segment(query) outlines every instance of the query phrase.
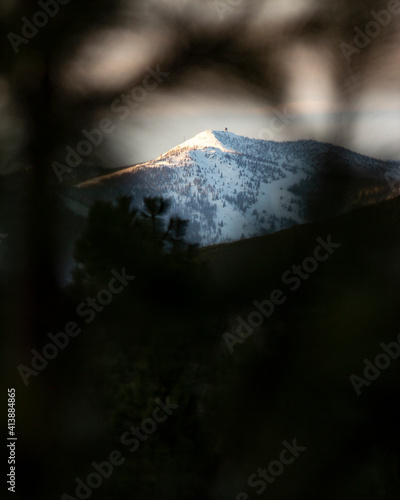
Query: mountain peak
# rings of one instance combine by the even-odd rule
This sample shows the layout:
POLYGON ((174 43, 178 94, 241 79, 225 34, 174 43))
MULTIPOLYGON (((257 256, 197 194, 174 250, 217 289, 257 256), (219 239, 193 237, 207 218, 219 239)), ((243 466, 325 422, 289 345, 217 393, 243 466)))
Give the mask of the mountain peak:
POLYGON ((340 182, 334 185, 335 189, 321 194, 323 203, 323 216, 330 217, 353 207, 358 203, 369 204, 386 198, 390 193, 384 174, 398 166, 395 162, 383 162, 364 157, 353 152, 330 145, 313 141, 278 142, 249 138, 226 131, 218 131, 209 129, 201 132, 154 160, 140 164, 79 184, 78 200, 89 207, 91 198, 100 193, 102 199, 115 199, 115 193, 127 194, 138 200, 148 196, 157 197, 162 196, 171 200, 171 212, 191 222, 188 228, 188 238, 203 245, 219 243, 281 230, 308 221, 308 197, 319 189, 322 169, 327 161, 354 179, 354 188, 349 189, 345 197, 335 198, 336 188, 341 186, 340 182), (372 181, 378 190, 371 190, 372 181), (324 202, 329 195, 329 203, 324 202))
POLYGON ((232 152, 232 139, 246 139, 246 138, 227 131, 219 131, 208 129, 197 134, 193 137, 185 141, 159 156, 156 160, 163 158, 171 154, 175 154, 183 150, 187 149, 191 150, 195 149, 216 148, 224 152, 232 152))
POLYGON ((209 147, 214 148, 218 148, 224 151, 231 151, 232 149, 230 144, 230 140, 235 137, 236 138, 240 137, 233 133, 226 131, 217 131, 209 129, 199 133, 192 138, 179 145, 179 147, 200 148, 200 149, 209 147))

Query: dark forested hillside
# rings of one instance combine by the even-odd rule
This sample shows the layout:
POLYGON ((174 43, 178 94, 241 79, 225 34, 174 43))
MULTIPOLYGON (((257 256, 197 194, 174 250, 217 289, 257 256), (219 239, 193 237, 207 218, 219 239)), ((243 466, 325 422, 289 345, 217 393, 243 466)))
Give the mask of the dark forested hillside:
MULTIPOLYGON (((139 497, 229 498, 254 497, 256 483, 261 491, 263 479, 249 479, 252 474, 278 457, 284 438, 290 445, 295 439, 302 452, 283 477, 266 485, 265 494, 273 498, 319 498, 336 499, 341 496, 372 499, 377 488, 392 496, 398 489, 397 466, 398 413, 393 402, 399 388, 399 367, 397 363, 398 312, 400 267, 395 264, 400 243, 398 198, 320 223, 301 225, 272 235, 196 250, 184 244, 184 231, 175 231, 156 216, 157 224, 131 207, 129 199, 123 198, 116 204, 99 203, 92 209, 75 253, 78 264, 72 285, 65 291, 65 300, 72 305, 87 302, 87 297, 107 288, 110 276, 125 276, 125 288, 97 315, 87 305, 74 317, 83 330, 65 355, 76 360, 76 372, 66 383, 78 399, 89 393, 91 402, 82 400, 82 413, 75 424, 88 433, 85 444, 76 438, 63 445, 74 464, 60 472, 57 478, 68 492, 76 488, 70 477, 87 477, 93 455, 104 460, 112 449, 120 449, 126 460, 96 494, 99 498, 128 495, 133 485, 139 497), (157 398, 171 401, 179 407, 137 447, 133 437, 122 438, 133 425, 150 418, 157 398), (89 430, 91 420, 86 413, 96 408, 98 429, 89 430), (381 367, 365 376, 365 358, 381 367), (385 352, 391 346, 390 366, 376 358, 385 352), (336 470, 326 490, 328 469, 336 470), (390 275, 382 262, 393 262, 390 275), (167 245, 168 236, 180 245, 167 245), (94 438, 102 428, 101 442, 94 438)), ((53 367, 41 377, 62 377, 60 368, 53 367)), ((155 215, 157 204, 145 202, 155 215)))

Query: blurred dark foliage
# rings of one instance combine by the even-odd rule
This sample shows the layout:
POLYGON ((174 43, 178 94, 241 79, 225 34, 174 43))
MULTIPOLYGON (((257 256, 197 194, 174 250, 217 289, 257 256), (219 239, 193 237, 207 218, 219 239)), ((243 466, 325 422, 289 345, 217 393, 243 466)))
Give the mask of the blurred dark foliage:
MULTIPOLYGON (((375 358, 380 341, 391 342, 399 330, 398 199, 330 221, 298 228, 262 239, 204 251, 199 255, 183 243, 184 222, 172 219, 163 229, 166 238, 159 238, 157 207, 147 206, 148 219, 136 213, 126 198, 113 206, 100 202, 92 208, 87 223, 76 221, 83 232, 75 250, 78 266, 69 289, 62 289, 57 278, 62 212, 55 194, 55 179, 51 164, 67 144, 78 142, 83 124, 91 123, 118 95, 141 82, 146 71, 116 86, 70 96, 63 86, 57 70, 79 50, 86 36, 103 27, 137 30, 143 25, 143 3, 134 1, 71 1, 16 55, 5 34, 20 31, 22 15, 30 19, 39 7, 33 1, 5 2, 0 17, 1 80, 8 84, 12 110, 18 117, 18 132, 0 155, 2 168, 13 175, 0 177, 0 233, 10 234, 1 244, 0 320, 3 385, 16 388, 18 449, 17 498, 58 498, 66 491, 74 496, 75 477, 86 478, 93 460, 105 460, 123 431, 148 416, 154 398, 176 397, 182 408, 92 496, 99 498, 231 498, 246 490, 246 477, 278 455, 282 440, 296 438, 308 451, 265 492, 267 498, 398 499, 399 485, 398 416, 399 366, 395 363, 358 399, 347 377, 361 371, 363 358, 375 358), (258 298, 280 284, 280 273, 313 252, 316 237, 329 234, 341 242, 341 248, 268 323, 268 331, 260 330, 231 356, 221 343, 222 333, 258 298), (29 365, 32 348, 40 349, 47 341, 47 333, 59 331, 76 316, 76 305, 104 285, 113 267, 125 267, 138 277, 47 369, 24 386, 15 367, 20 363, 29 365), (12 156, 5 149, 14 145, 17 152, 12 156)), ((204 23, 162 1, 151 3, 147 16, 170 32, 172 41, 157 62, 174 76, 164 86, 179 89, 186 76, 195 70, 219 70, 228 79, 234 76, 269 105, 285 102, 285 73, 278 63, 282 49, 301 40, 332 45, 353 40, 353 27, 370 21, 369 11, 387 7, 387 1, 331 0, 275 31, 265 30, 249 35, 247 28, 266 2, 243 2, 241 14, 217 25, 204 23)), ((349 66, 338 49, 332 59, 337 93, 348 103, 367 82, 374 60, 368 47, 349 66)), ((337 172, 335 160, 328 155, 320 188, 336 191, 338 204, 349 185, 337 172)), ((349 128, 338 131, 338 136, 348 133, 349 128)), ((2 391, 5 412, 5 386, 2 391)))

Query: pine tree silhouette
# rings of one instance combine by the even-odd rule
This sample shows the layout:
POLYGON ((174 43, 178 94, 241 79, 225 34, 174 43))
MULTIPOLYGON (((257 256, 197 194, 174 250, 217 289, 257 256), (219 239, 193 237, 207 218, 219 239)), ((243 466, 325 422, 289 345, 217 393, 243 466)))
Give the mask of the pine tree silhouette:
POLYGON ((157 224, 159 218, 160 218, 167 213, 169 209, 171 204, 170 200, 167 200, 161 197, 146 197, 143 199, 146 211, 141 212, 144 217, 150 218, 152 226, 152 230, 153 238, 157 237, 156 236, 157 224))

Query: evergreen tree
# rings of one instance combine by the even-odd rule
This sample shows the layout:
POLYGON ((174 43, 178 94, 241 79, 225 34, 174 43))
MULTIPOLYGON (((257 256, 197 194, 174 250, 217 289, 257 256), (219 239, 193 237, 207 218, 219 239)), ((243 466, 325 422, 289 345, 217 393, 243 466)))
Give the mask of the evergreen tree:
POLYGON ((167 213, 170 207, 171 202, 161 197, 145 197, 143 201, 146 211, 142 211, 143 216, 151 219, 153 237, 155 238, 158 227, 158 222, 161 217, 167 213))

